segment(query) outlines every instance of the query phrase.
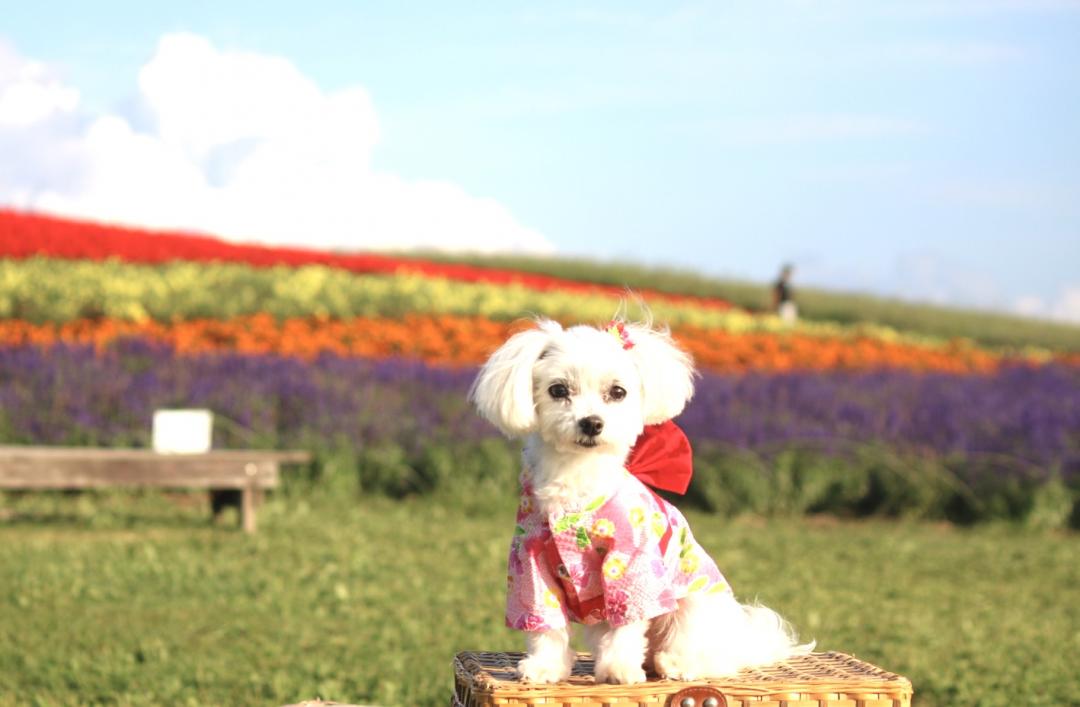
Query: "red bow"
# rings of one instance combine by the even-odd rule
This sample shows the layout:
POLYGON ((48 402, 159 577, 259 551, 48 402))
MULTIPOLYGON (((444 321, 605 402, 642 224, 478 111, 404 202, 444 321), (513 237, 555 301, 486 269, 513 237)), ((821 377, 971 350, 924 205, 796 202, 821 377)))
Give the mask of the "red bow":
POLYGON ((685 434, 674 422, 669 420, 663 423, 646 426, 636 442, 629 455, 626 466, 630 473, 646 484, 659 489, 682 494, 686 492, 693 472, 691 444, 685 434))

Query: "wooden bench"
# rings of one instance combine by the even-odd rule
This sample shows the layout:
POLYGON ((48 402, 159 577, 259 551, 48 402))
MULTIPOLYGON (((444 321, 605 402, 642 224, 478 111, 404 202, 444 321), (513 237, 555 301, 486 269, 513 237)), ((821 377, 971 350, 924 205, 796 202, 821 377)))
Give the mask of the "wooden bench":
MULTIPOLYGON (((306 463, 311 461, 311 454, 304 451, 222 450, 199 454, 160 454, 144 449, 111 449, 67 447, 0 446, 0 490, 92 489, 114 487, 148 487, 206 489, 215 494, 239 493, 241 521, 244 532, 253 533, 256 529, 256 510, 264 491, 279 486, 279 466, 284 463, 306 463)), ((214 512, 221 510, 219 500, 214 498, 214 512)))

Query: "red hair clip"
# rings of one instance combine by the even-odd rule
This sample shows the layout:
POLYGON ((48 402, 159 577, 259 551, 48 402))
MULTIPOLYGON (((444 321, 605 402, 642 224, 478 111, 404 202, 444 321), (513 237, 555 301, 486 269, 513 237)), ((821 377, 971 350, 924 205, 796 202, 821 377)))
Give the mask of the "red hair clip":
POLYGON ((634 344, 623 322, 613 320, 605 327, 604 331, 610 334, 619 340, 624 350, 628 350, 633 348, 634 344))

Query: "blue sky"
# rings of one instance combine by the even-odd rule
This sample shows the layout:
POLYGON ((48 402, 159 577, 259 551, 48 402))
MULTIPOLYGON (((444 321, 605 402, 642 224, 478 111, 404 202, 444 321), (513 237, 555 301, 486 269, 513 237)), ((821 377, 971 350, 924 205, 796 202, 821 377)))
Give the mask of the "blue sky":
POLYGON ((678 266, 754 280, 772 279, 782 261, 796 263, 796 282, 1080 321, 1080 7, 1075 0, 771 1, 685 4, 613 3, 61 3, 3 3, 0 31, 0 150, 10 156, 0 168, 0 203, 147 225, 197 228, 236 238, 355 248, 413 244, 492 249, 511 247, 678 266))

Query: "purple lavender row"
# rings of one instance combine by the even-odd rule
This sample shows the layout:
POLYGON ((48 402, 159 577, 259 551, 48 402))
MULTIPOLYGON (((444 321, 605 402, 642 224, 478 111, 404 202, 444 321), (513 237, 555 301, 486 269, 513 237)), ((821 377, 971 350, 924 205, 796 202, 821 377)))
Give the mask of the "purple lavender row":
POLYGON ((870 372, 754 373, 743 376, 705 376, 698 386, 696 397, 678 421, 694 440, 719 442, 750 450, 766 450, 792 444, 808 444, 828 449, 863 443, 877 443, 908 451, 972 457, 1000 457, 1003 462, 1048 472, 1056 467, 1064 475, 1080 478, 1080 368, 1053 365, 1040 367, 1013 366, 992 374, 917 373, 899 370, 870 372))
POLYGON ((476 439, 497 434, 467 409, 464 396, 475 372, 440 368, 403 360, 377 360, 324 356, 312 362, 275 355, 213 354, 177 357, 171 347, 135 338, 119 342, 100 356, 89 346, 0 347, 0 440, 19 443, 148 446, 150 425, 154 409, 173 407, 209 408, 215 412, 215 445, 279 447, 342 442, 359 446, 392 440, 410 446, 451 439, 476 439))
MULTIPOLYGON (((410 451, 445 442, 474 441, 498 435, 471 412, 464 397, 476 370, 452 370, 401 359, 373 360, 323 356, 311 362, 274 355, 211 354, 179 357, 167 346, 130 339, 97 356, 90 347, 72 346, 0 348, 0 442, 116 446, 147 446, 153 409, 164 407, 205 407, 216 411, 218 445, 278 447, 396 442, 410 451)), ((1015 468, 1059 469, 1066 477, 1080 478, 1080 369, 1058 366, 1008 368, 994 375, 915 374, 901 371, 762 374, 739 376, 705 375, 699 382, 695 398, 679 421, 696 445, 720 444, 766 453, 794 443, 836 451, 849 444, 880 443, 900 450, 959 456, 999 455, 1015 468)))

